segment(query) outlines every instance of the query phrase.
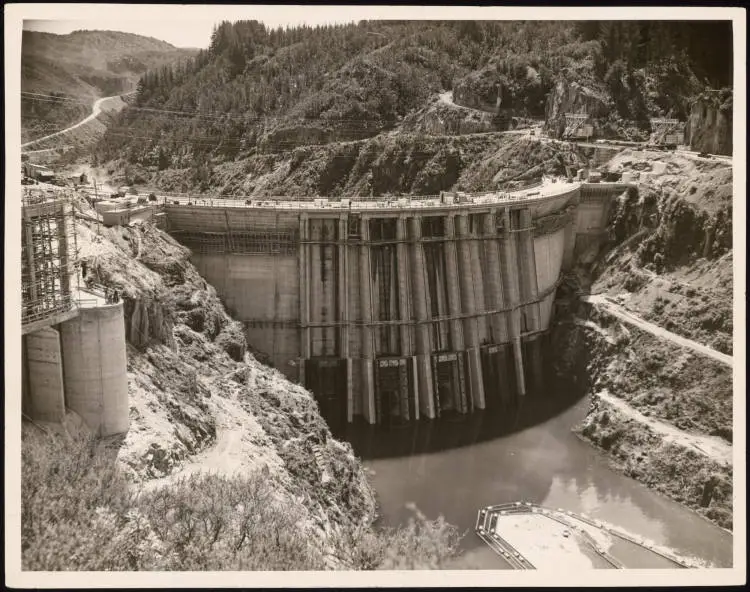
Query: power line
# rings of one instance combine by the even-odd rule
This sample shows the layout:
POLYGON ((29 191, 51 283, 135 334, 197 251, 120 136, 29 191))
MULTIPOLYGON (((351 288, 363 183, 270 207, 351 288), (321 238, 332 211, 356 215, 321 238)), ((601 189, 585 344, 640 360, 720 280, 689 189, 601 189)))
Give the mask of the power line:
MULTIPOLYGON (((273 124, 280 121, 297 120, 331 122, 374 122, 381 123, 389 121, 383 118, 362 117, 352 118, 325 117, 306 115, 290 115, 286 117, 273 116, 208 112, 193 110, 162 109, 153 107, 140 107, 132 105, 128 105, 123 109, 137 111, 191 116, 199 118, 214 119, 222 121, 231 120, 253 121, 258 122, 263 121, 273 124)), ((21 94, 33 95, 28 99, 43 102, 55 102, 64 101, 90 105, 90 103, 81 100, 37 93, 25 93, 21 94)))

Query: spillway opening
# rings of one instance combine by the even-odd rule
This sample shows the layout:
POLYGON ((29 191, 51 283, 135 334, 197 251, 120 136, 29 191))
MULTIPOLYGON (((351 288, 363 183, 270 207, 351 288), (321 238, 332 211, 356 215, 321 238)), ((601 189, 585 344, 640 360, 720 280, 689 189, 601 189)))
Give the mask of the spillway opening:
POLYGON ((412 358, 398 357, 379 358, 375 368, 375 387, 376 419, 377 423, 386 427, 392 427, 405 425, 410 421, 416 419, 416 405, 414 397, 414 380, 415 372, 412 358))
POLYGON ((467 392, 466 359, 465 352, 446 352, 432 355, 432 363, 434 394, 434 401, 436 417, 454 418, 458 419, 469 411, 467 392))
POLYGON ((481 356, 482 374, 485 396, 485 409, 489 412, 501 411, 516 403, 518 388, 513 365, 513 357, 512 346, 508 344, 501 345, 488 345, 481 348, 481 356))

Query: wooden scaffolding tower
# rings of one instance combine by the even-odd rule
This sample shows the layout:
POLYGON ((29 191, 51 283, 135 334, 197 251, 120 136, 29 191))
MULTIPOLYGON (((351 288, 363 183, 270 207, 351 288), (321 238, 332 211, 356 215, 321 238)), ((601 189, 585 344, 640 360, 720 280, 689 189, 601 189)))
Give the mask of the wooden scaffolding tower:
POLYGON ((62 194, 50 199, 26 190, 22 200, 22 325, 25 332, 46 321, 59 322, 61 316, 75 309, 71 285, 75 270, 77 248, 73 207, 70 199, 62 194))
POLYGON ((581 131, 584 131, 583 135, 587 138, 591 135, 590 130, 590 126, 585 125, 589 120, 589 115, 586 113, 565 113, 565 130, 563 133, 563 138, 581 137, 581 131))
POLYGON ((652 143, 657 144, 682 144, 681 122, 677 119, 671 118, 652 118, 650 121, 653 134, 653 138, 652 143))

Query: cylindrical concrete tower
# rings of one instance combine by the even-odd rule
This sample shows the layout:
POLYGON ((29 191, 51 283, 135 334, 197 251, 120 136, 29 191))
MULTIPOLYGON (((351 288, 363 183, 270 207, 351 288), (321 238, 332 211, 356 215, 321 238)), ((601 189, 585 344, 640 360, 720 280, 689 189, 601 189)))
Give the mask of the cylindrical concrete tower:
POLYGON ((80 309, 79 316, 61 324, 61 333, 66 406, 79 414, 91 430, 98 435, 104 437, 127 432, 129 428, 129 412, 126 345, 123 307, 120 303, 80 309))

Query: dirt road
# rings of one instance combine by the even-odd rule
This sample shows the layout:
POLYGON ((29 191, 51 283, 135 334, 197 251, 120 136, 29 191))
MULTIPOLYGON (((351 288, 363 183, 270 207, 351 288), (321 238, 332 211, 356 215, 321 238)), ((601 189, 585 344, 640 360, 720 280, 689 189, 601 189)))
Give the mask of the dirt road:
POLYGON ((651 418, 644 415, 624 401, 612 395, 605 390, 596 394, 599 398, 615 408, 626 416, 647 426, 670 442, 693 449, 718 462, 727 465, 732 463, 732 446, 718 437, 693 434, 682 430, 667 422, 651 418))
POLYGON ((102 111, 106 111, 121 110, 125 105, 124 101, 121 99, 121 95, 116 95, 97 99, 93 104, 91 114, 77 123, 69 127, 51 134, 32 140, 21 145, 22 149, 49 139, 65 134, 86 124, 94 120, 100 115, 102 111))
POLYGON ((614 303, 601 295, 583 295, 582 300, 601 307, 614 316, 625 322, 635 326, 656 336, 662 338, 669 340, 683 347, 688 348, 696 352, 709 357, 719 362, 731 367, 733 366, 733 358, 709 347, 671 332, 659 326, 649 322, 639 317, 622 307, 614 303))

